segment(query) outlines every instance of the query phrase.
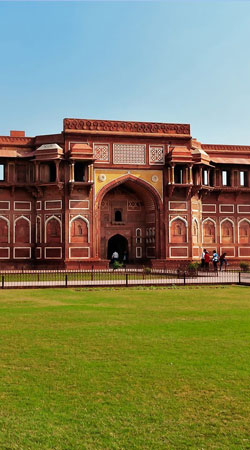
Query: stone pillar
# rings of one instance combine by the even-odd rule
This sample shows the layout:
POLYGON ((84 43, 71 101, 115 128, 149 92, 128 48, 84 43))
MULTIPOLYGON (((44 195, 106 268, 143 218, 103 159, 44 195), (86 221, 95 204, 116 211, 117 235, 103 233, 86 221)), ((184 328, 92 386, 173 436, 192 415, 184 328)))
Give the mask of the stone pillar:
POLYGON ((73 160, 70 165, 70 180, 68 181, 72 182, 76 181, 74 179, 74 164, 75 164, 73 160))
POLYGON ((249 188, 250 186, 250 169, 248 169, 247 176, 247 182, 249 188))
POLYGON ((208 176, 208 186, 211 186, 210 172, 210 168, 207 168, 208 176))
POLYGON ((220 168, 218 171, 218 176, 219 184, 218 182, 219 186, 222 186, 222 171, 220 168))
POLYGON ((94 180, 94 169, 93 164, 91 164, 90 169, 90 182, 93 182, 94 180))
POLYGON ((168 184, 171 184, 171 169, 172 168, 168 167, 168 184))
POLYGON ((39 162, 35 162, 35 182, 39 182, 40 180, 39 171, 40 167, 40 163, 39 162))
POLYGON ((193 178, 192 167, 194 166, 190 165, 189 168, 189 183, 192 184, 193 184, 193 178))
POLYGON ((202 167, 200 167, 199 170, 199 184, 202 185, 203 184, 202 173, 202 167))
POLYGON ((172 165, 171 168, 171 184, 174 184, 175 180, 174 179, 174 167, 176 166, 172 165))
POLYGON ((60 161, 58 160, 55 161, 56 167, 56 180, 57 184, 60 180, 59 177, 60 179, 59 174, 59 169, 60 161))

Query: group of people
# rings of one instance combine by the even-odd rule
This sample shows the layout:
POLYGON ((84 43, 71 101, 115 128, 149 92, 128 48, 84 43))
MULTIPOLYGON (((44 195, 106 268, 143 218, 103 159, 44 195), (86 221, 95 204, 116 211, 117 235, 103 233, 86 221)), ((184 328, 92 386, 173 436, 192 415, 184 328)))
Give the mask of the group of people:
MULTIPOLYGON (((218 269, 218 263, 220 266, 220 271, 222 271, 224 265, 226 269, 226 267, 228 264, 226 257, 226 253, 223 253, 220 257, 218 254, 216 251, 217 250, 214 250, 212 256, 212 261, 214 269, 214 271, 217 271, 218 269)), ((205 270, 209 270, 210 257, 209 253, 205 248, 202 252, 201 261, 201 268, 205 270)))

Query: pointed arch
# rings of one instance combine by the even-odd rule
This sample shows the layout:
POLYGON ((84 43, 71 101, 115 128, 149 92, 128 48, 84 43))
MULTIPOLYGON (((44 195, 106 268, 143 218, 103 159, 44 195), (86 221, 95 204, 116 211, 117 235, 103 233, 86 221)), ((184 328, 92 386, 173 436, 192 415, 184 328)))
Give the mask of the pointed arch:
MULTIPOLYGON (((141 214, 143 223, 136 225, 143 228, 149 227, 153 227, 155 230, 155 241, 153 250, 157 258, 161 258, 165 253, 165 238, 164 228, 165 226, 163 212, 163 203, 161 189, 158 190, 152 183, 132 174, 128 171, 117 179, 112 180, 103 186, 96 194, 96 199, 94 207, 96 212, 93 225, 93 234, 94 238, 93 243, 93 253, 95 257, 101 258, 105 258, 106 253, 107 241, 110 235, 105 224, 103 224, 105 216, 105 219, 108 223, 108 227, 112 225, 111 222, 113 215, 114 205, 110 215, 108 210, 105 215, 102 215, 101 206, 102 203, 109 194, 113 191, 115 192, 118 187, 122 186, 128 193, 128 195, 135 195, 141 202, 149 220, 146 221, 145 214, 141 214)), ((135 249, 134 244, 129 239, 130 254, 134 259, 135 249)), ((125 208, 124 220, 125 224, 123 225, 128 226, 127 218, 130 214, 127 214, 127 208, 125 208)), ((143 241, 143 245, 147 246, 146 240, 143 241)), ((133 236, 135 231, 130 230, 133 236)))
POLYGON ((9 219, 4 216, 0 216, 0 242, 3 243, 10 243, 10 224, 9 219))
POLYGON ((22 216, 17 217, 14 221, 14 243, 31 243, 31 220, 26 217, 22 215, 22 216))
POLYGON ((211 243, 216 243, 216 221, 210 217, 206 217, 202 222, 202 243, 208 244, 211 243))
POLYGON ((188 223, 186 219, 181 216, 177 216, 170 220, 169 225, 169 242, 172 243, 187 243, 188 241, 188 232, 187 234, 188 223))
POLYGON ((238 243, 242 244, 246 244, 250 243, 250 220, 246 218, 241 218, 243 219, 239 220, 237 229, 238 239, 238 243))
POLYGON ((123 175, 117 179, 110 182, 103 187, 98 193, 96 197, 96 203, 95 201, 96 208, 100 208, 101 203, 105 195, 111 190, 116 187, 129 181, 130 182, 134 183, 139 186, 143 187, 150 193, 154 200, 155 206, 161 210, 162 210, 163 206, 162 199, 160 195, 156 189, 148 182, 129 173, 124 175, 123 175))
POLYGON ((45 231, 44 229, 45 237, 45 243, 48 243, 48 237, 50 237, 50 242, 57 243, 61 243, 62 241, 62 224, 61 219, 54 215, 52 215, 45 220, 45 231), (50 230, 49 225, 52 220, 56 220, 54 221, 58 223, 58 226, 55 226, 53 230, 50 230), (59 230, 58 228, 59 225, 59 230))
POLYGON ((89 220, 85 217, 79 214, 71 219, 69 223, 69 242, 71 243, 75 241, 76 242, 85 242, 89 243, 90 241, 90 233, 89 220), (80 233, 80 228, 79 229, 77 234, 77 230, 73 230, 73 225, 77 225, 77 226, 82 228, 80 233), (85 227, 83 227, 83 224, 85 224, 85 227), (75 235, 76 239, 73 239, 75 235), (80 222, 78 224, 77 221, 78 221, 80 222), (73 223, 75 222, 77 223, 75 224, 73 223), (73 234, 74 231, 74 236, 73 234))
POLYGON ((235 225, 232 219, 225 217, 220 223, 220 243, 225 244, 234 243, 234 227, 235 225), (229 227, 222 224, 226 224, 227 222, 232 226, 230 227, 229 225, 229 227))

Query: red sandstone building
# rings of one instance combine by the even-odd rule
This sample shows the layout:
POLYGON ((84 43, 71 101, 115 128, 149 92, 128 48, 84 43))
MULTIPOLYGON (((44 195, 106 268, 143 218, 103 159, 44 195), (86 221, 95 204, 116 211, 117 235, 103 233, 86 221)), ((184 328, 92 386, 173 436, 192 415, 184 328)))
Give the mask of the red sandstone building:
POLYGON ((106 266, 115 249, 122 258, 126 250, 130 262, 166 266, 180 261, 199 260, 203 246, 211 252, 215 249, 219 253, 226 252, 228 258, 235 260, 250 259, 250 146, 235 146, 202 144, 190 136, 190 125, 71 119, 65 119, 63 133, 25 138, 25 132, 11 132, 9 136, 0 136, 0 268, 36 267, 66 267, 73 268, 106 266))

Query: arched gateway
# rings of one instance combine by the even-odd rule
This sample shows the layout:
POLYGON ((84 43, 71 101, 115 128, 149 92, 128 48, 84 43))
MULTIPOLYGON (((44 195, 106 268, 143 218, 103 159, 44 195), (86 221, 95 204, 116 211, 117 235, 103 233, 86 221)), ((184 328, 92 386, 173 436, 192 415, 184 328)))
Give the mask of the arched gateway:
POLYGON ((128 253, 128 240, 123 236, 119 234, 117 234, 113 236, 108 240, 107 253, 107 259, 111 261, 112 255, 115 251, 117 252, 119 256, 119 260, 122 261, 124 260, 124 256, 126 255, 126 262, 129 258, 128 253))
POLYGON ((156 191, 146 183, 132 176, 128 176, 110 183, 103 188, 98 195, 96 204, 97 208, 96 221, 96 235, 97 255, 102 259, 110 259, 113 250, 117 250, 121 258, 126 250, 130 262, 134 262, 139 263, 147 259, 161 258, 163 245, 164 245, 163 239, 160 235, 160 229, 163 234, 163 223, 160 227, 161 213, 161 200, 156 191), (119 246, 120 250, 114 246, 119 246))

